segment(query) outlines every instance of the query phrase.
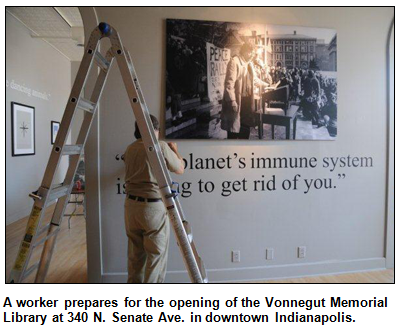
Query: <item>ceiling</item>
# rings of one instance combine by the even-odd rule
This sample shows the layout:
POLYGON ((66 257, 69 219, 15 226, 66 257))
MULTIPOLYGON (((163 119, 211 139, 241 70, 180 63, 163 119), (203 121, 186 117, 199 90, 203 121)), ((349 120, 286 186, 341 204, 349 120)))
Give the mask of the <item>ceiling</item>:
POLYGON ((77 7, 6 7, 6 10, 28 28, 31 32, 32 38, 41 38, 47 42, 65 56, 72 61, 78 61, 82 60, 84 48, 78 44, 84 44, 83 22, 77 7))

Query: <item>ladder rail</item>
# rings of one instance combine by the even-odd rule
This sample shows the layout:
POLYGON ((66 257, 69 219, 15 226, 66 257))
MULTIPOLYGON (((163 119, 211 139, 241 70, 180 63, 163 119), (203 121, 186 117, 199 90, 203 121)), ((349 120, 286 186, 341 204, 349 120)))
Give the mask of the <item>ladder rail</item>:
MULTIPOLYGON (((141 89, 135 68, 133 64, 131 56, 129 52, 125 49, 126 55, 126 57, 128 64, 129 69, 137 88, 137 92, 143 108, 144 105, 145 113, 149 114, 149 113, 145 99, 141 89)), ((165 163, 161 163, 161 166, 165 175, 166 180, 168 185, 172 187, 173 182, 169 172, 168 171, 166 166, 165 163)), ((176 206, 181 217, 184 222, 186 219, 178 196, 176 196, 175 201, 176 206)), ((149 117, 147 120, 146 118, 147 127, 152 127, 151 119, 149 117)))
MULTIPOLYGON (((134 83, 136 93, 139 99, 140 105, 144 110, 143 115, 144 113, 144 117, 146 124, 146 129, 152 129, 152 123, 147 105, 143 94, 140 85, 133 63, 129 52, 125 48, 126 57, 126 61, 128 65, 128 70, 134 83)), ((163 180, 166 181, 158 185, 162 187, 169 185, 170 187, 172 183, 172 179, 168 170, 165 163, 160 163, 159 167, 162 168, 162 172, 164 175, 163 180)), ((158 141, 155 136, 154 131, 150 131, 151 139, 151 143, 153 146, 158 145, 158 141)), ((136 118, 136 113, 135 116, 136 118)))
POLYGON ((18 253, 13 266, 8 282, 11 283, 20 283, 23 279, 23 275, 26 270, 32 254, 33 244, 32 244, 36 237, 36 232, 40 226, 41 219, 43 218, 43 208, 37 206, 36 201, 32 208, 25 232, 24 237, 19 247, 18 253))

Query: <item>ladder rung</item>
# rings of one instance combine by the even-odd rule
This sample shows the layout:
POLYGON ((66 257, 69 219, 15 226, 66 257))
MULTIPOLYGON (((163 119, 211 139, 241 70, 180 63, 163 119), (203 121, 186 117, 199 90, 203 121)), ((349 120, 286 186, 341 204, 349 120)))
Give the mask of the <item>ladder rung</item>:
POLYGON ((24 274, 22 278, 23 279, 27 278, 31 273, 37 269, 40 263, 41 262, 38 262, 34 264, 27 269, 24 274))
POLYGON ((83 110, 93 113, 94 112, 95 104, 95 103, 82 97, 81 96, 78 103, 78 107, 83 110))
POLYGON ((65 155, 77 155, 81 153, 83 145, 65 145, 62 151, 62 154, 65 155))
POLYGON ((102 70, 107 71, 110 66, 110 62, 109 62, 102 56, 100 52, 96 51, 95 54, 95 60, 98 65, 102 70))
POLYGON ((39 236, 45 232, 50 228, 51 224, 50 222, 49 224, 48 224, 42 228, 37 232, 37 236, 39 236))
POLYGON ((50 193, 48 199, 50 201, 52 201, 59 198, 64 196, 68 194, 69 189, 69 185, 63 185, 65 186, 61 186, 53 188, 50 193))
POLYGON ((59 228, 56 229, 48 235, 45 237, 44 237, 36 243, 35 242, 34 247, 36 247, 40 245, 46 241, 48 239, 55 235, 59 230, 59 228))

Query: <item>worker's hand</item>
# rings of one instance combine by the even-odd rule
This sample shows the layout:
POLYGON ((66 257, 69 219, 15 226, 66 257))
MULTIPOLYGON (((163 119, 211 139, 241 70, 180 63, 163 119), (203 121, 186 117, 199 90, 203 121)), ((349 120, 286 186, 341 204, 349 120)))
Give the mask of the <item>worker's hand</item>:
POLYGON ((175 142, 168 142, 168 145, 171 149, 173 151, 176 153, 178 152, 177 145, 175 142))
POLYGON ((232 101, 232 109, 234 112, 238 112, 238 105, 236 101, 232 101))

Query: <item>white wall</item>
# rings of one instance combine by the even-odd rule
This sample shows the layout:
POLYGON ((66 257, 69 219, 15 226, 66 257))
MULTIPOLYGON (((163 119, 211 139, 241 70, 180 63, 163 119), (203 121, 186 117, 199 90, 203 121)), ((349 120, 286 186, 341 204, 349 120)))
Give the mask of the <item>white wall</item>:
MULTIPOLYGON (((32 199, 28 198, 29 193, 36 190, 40 185, 52 146, 50 140, 51 121, 61 121, 68 96, 70 92, 70 61, 43 40, 30 38, 30 31, 11 15, 6 12, 6 84, 6 132, 6 223, 8 224, 28 215, 32 206, 32 199), (12 157, 11 138, 11 102, 17 102, 35 107, 36 141, 36 154, 29 156, 12 157), (39 92, 47 94, 48 100, 41 99, 16 90, 13 82, 39 92)), ((63 161, 60 167, 60 174, 64 174, 67 164, 63 161)))
MULTIPOLYGON (((211 281, 233 281, 385 268, 385 224, 387 108, 386 91, 386 42, 393 14, 392 8, 115 8, 96 8, 98 20, 108 22, 117 29, 125 46, 131 53, 149 109, 163 120, 165 56, 165 18, 172 18, 248 22, 334 28, 338 34, 338 66, 339 132, 335 142, 265 142, 181 140, 178 144, 183 156, 187 158, 191 152, 197 157, 223 157, 236 153, 249 160, 253 154, 266 157, 315 157, 320 161, 325 157, 373 157, 373 168, 343 168, 331 173, 319 165, 316 169, 298 170, 257 170, 233 168, 225 171, 207 170, 202 171, 188 170, 183 176, 175 177, 178 182, 188 181, 194 183, 201 179, 219 184, 222 180, 260 179, 264 174, 266 179, 275 174, 280 181, 300 173, 302 178, 332 178, 337 188, 329 190, 316 190, 304 195, 303 191, 247 192, 237 193, 226 198, 221 196, 218 190, 206 195, 194 190, 190 198, 182 199, 182 205, 193 228, 197 247, 205 262, 211 281), (241 250, 241 263, 231 263, 231 250, 241 250), (303 259, 297 259, 297 246, 307 246, 307 256, 303 259), (275 260, 267 261, 265 256, 267 246, 275 249, 275 260), (346 173, 346 178, 340 181, 337 174, 346 173)), ((92 232, 88 244, 90 280, 108 282, 126 280, 126 239, 123 220, 123 195, 117 195, 117 178, 123 179, 123 164, 114 158, 133 140, 134 118, 119 74, 115 66, 112 72, 102 99, 99 119, 88 147, 95 154, 87 163, 87 173, 100 174, 88 182, 88 189, 100 189, 91 193, 93 205, 88 208, 88 229, 92 232)), ((177 245, 171 241, 167 279, 175 282, 188 280, 177 245)), ((94 28, 93 17, 82 15, 87 33, 94 28)))

